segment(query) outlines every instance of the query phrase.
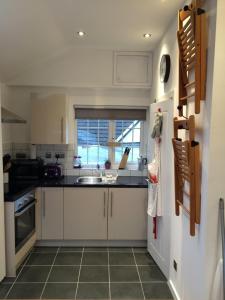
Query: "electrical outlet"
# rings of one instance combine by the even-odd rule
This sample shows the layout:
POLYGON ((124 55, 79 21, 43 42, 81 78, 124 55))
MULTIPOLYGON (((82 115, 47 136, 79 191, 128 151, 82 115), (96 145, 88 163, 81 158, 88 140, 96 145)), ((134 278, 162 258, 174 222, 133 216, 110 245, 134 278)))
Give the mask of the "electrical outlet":
POLYGON ((52 156, 51 152, 46 152, 45 154, 45 158, 50 159, 52 156))
POLYGON ((174 259, 173 261, 173 267, 176 272, 177 272, 177 263, 174 259))
POLYGON ((55 153, 55 158, 62 159, 64 159, 65 158, 65 154, 63 153, 55 153))

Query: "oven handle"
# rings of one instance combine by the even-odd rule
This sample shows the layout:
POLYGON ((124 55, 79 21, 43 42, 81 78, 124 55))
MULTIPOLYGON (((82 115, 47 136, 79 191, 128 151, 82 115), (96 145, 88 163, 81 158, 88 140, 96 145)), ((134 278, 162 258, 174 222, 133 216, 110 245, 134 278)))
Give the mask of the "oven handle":
POLYGON ((35 205, 37 201, 35 200, 27 206, 21 211, 17 213, 15 213, 15 217, 19 217, 20 216, 30 208, 35 205))

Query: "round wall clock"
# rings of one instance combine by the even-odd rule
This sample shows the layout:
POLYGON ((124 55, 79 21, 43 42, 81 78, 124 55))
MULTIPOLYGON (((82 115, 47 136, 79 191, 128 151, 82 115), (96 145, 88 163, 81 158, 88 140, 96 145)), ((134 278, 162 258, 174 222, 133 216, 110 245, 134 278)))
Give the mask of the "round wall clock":
POLYGON ((166 83, 168 81, 170 73, 170 55, 166 54, 164 55, 162 55, 160 63, 160 81, 166 83))

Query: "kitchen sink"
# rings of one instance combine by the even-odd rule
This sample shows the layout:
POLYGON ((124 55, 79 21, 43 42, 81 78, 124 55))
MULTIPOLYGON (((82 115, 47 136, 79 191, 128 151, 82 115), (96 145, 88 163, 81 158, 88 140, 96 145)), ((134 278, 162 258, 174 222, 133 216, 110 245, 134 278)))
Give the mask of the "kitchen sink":
POLYGON ((103 181, 102 177, 89 176, 85 176, 83 177, 79 177, 76 182, 82 184, 98 184, 103 182, 103 181))

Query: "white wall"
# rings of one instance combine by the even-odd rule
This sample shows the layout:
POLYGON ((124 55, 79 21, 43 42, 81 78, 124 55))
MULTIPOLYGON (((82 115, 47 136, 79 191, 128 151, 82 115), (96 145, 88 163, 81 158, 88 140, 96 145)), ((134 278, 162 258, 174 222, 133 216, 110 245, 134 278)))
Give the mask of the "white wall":
MULTIPOLYGON (((201 224, 197 229, 196 237, 190 237, 189 232, 189 218, 182 210, 179 217, 175 216, 175 208, 171 213, 172 222, 171 235, 171 256, 170 281, 180 300, 215 300, 209 297, 211 287, 210 280, 206 280, 213 271, 208 267, 214 259, 207 256, 207 248, 209 245, 208 236, 208 226, 210 227, 212 223, 209 217, 209 196, 208 187, 210 182, 208 177, 209 173, 209 141, 210 133, 211 111, 212 88, 214 52, 216 11, 216 1, 206 0, 205 5, 208 15, 208 30, 209 34, 208 49, 207 93, 206 101, 201 103, 201 114, 196 117, 197 132, 196 139, 200 142, 201 148, 202 174, 201 197, 202 208, 201 211, 201 224), (173 259, 177 260, 178 266, 177 273, 173 268, 173 259)), ((175 17, 175 21, 171 25, 154 52, 153 59, 153 72, 155 73, 154 80, 151 92, 151 101, 158 99, 166 93, 174 89, 174 115, 177 115, 178 95, 178 51, 176 34, 177 28, 177 21, 175 17), (160 82, 158 74, 160 61, 162 54, 170 54, 171 58, 171 74, 168 82, 164 84, 160 82)), ((188 115, 194 114, 194 102, 189 102, 187 109, 188 115)), ((168 185, 174 185, 174 178, 168 179, 168 185)), ((174 198, 171 206, 174 208, 174 198)))
MULTIPOLYGON (((109 88, 104 89, 100 88, 62 88, 28 87, 7 87, 7 107, 20 116, 27 120, 27 124, 15 124, 7 125, 7 129, 11 129, 10 137, 11 141, 17 143, 30 143, 30 113, 31 95, 34 93, 41 97, 49 94, 60 93, 65 93, 69 98, 69 118, 70 138, 69 143, 74 144, 74 105, 89 105, 112 106, 143 106, 148 107, 149 103, 149 90, 140 89, 109 88)), ((7 136, 6 132, 4 136, 7 136)))
MULTIPOLYGON (((206 270, 206 276, 207 284, 211 285, 214 279, 216 266, 221 255, 221 237, 219 224, 218 207, 218 201, 221 196, 225 199, 225 161, 224 157, 225 153, 225 141, 224 137, 225 119, 225 91, 224 86, 225 82, 224 78, 225 62, 225 43, 224 36, 225 20, 224 16, 225 8, 225 0, 217 0, 216 40, 215 49, 212 98, 211 121, 210 147, 209 150, 209 174, 208 180, 209 184, 208 189, 207 218, 206 252, 205 257, 208 258, 208 270, 206 270)), ((214 295, 211 295, 210 299, 214 299, 214 295)))

